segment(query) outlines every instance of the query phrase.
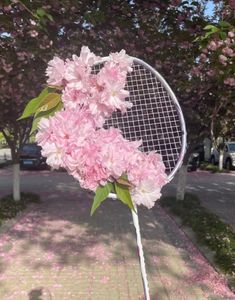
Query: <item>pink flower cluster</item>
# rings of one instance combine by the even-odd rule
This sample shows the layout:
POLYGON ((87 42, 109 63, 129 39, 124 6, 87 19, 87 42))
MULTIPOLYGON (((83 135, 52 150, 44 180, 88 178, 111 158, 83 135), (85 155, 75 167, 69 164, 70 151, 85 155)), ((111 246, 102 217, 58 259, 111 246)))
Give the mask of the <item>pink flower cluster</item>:
POLYGON ((110 60, 105 62, 103 68, 96 74, 92 74, 92 66, 101 61, 100 57, 98 57, 91 53, 88 47, 82 47, 80 56, 73 55, 71 60, 68 59, 64 61, 57 57, 50 61, 46 73, 49 78, 48 79, 47 83, 52 86, 63 86, 62 96, 62 100, 65 108, 87 107, 96 118, 98 118, 101 126, 106 118, 110 117, 115 110, 121 110, 124 114, 128 108, 131 108, 132 104, 124 99, 129 96, 129 92, 124 89, 126 81, 127 72, 131 70, 132 60, 123 50, 119 53, 110 54, 110 60))
POLYGON ((191 70, 193 75, 202 77, 205 73, 205 69, 210 69, 206 71, 207 75, 211 77, 220 76, 223 80, 224 84, 233 87, 235 86, 235 78, 233 74, 233 68, 235 55, 234 46, 235 41, 234 38, 235 35, 233 31, 228 31, 226 39, 220 39, 216 37, 208 43, 207 47, 201 50, 203 51, 198 58, 198 62, 196 66, 191 70))
POLYGON ((62 100, 65 108, 51 116, 40 120, 36 137, 38 144, 42 146, 42 153, 47 159, 47 163, 55 169, 63 167, 75 178, 80 182, 81 187, 94 190, 100 185, 104 185, 108 182, 113 182, 125 174, 133 187, 131 191, 132 197, 136 204, 142 204, 150 208, 160 196, 161 187, 168 182, 161 156, 155 153, 145 154, 138 149, 142 141, 127 141, 119 130, 111 127, 107 129, 102 128, 103 123, 116 110, 120 110, 124 113, 132 105, 124 99, 130 94, 124 89, 126 81, 127 72, 131 72, 132 59, 123 52, 111 54, 108 60, 97 74, 92 74, 92 66, 101 60, 91 53, 87 47, 83 47, 79 57, 73 56, 72 60, 63 61, 57 57, 50 61, 47 71, 49 85, 62 87, 62 100))

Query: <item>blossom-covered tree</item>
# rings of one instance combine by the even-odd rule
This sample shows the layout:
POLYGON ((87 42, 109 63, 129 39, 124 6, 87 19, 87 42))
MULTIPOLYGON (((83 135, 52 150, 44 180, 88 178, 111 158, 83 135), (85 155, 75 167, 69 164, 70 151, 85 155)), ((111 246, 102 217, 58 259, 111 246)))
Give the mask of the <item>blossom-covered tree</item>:
MULTIPOLYGON (((201 132, 200 138, 206 135, 209 129, 208 120, 205 116, 205 96, 209 90, 207 83, 203 85, 203 90, 199 91, 195 80, 191 80, 191 71, 196 59, 199 55, 200 51, 194 42, 195 37, 201 34, 207 23, 205 12, 206 1, 177 1, 173 0, 161 1, 107 1, 103 0, 97 1, 26 1, 5 1, 1 3, 0 9, 1 23, 1 32, 0 36, 2 64, 5 66, 1 72, 2 78, 8 78, 1 93, 2 99, 9 95, 8 111, 20 103, 34 97, 42 87, 46 63, 55 55, 65 58, 79 53, 82 45, 87 45, 97 55, 104 56, 111 52, 119 51, 124 48, 129 55, 141 58, 157 69, 167 80, 175 92, 185 112, 189 140, 191 145, 197 142, 199 127, 201 132), (22 86, 15 93, 16 84, 22 86), (18 80, 15 85, 13 79, 18 80)), ((12 127, 23 126, 23 120, 12 127)), ((5 132, 10 132, 9 125, 4 127, 5 132)), ((218 6, 217 15, 221 12, 222 6, 218 6)), ((11 136, 15 136, 12 130, 11 136)))
POLYGON ((0 62, 2 67, 0 71, 0 130, 3 134, 11 150, 13 165, 13 195, 15 200, 20 200, 19 177, 19 150, 22 145, 28 141, 31 125, 31 120, 26 120, 18 122, 17 120, 21 114, 24 107, 30 98, 34 98, 41 89, 44 81, 44 69, 46 65, 42 57, 44 57, 43 50, 39 46, 39 42, 35 38, 31 32, 32 20, 27 20, 29 13, 24 10, 19 4, 7 4, 2 3, 0 9, 1 24, 0 41, 0 62))
MULTIPOLYGON (((209 98, 214 97, 210 102, 209 110, 210 118, 210 130, 212 142, 215 142, 217 137, 222 136, 226 139, 235 136, 234 126, 235 112, 235 60, 235 28, 234 19, 232 18, 233 12, 232 6, 226 5, 221 12, 222 20, 218 19, 214 24, 210 24, 205 27, 205 34, 196 40, 200 42, 201 53, 193 70, 193 75, 198 78, 197 82, 202 89, 206 82, 208 88, 207 93, 204 93, 205 96, 209 95, 209 98)), ((220 169, 223 167, 223 148, 221 148, 220 169)))

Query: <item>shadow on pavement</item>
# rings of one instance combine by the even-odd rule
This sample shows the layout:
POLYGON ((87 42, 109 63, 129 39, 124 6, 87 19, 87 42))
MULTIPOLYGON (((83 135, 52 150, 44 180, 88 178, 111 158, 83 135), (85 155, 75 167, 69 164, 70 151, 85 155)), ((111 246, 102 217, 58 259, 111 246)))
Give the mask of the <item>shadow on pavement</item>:
MULTIPOLYGON (((43 202, 30 208, 26 214, 19 218, 16 224, 2 236, 4 242, 0 243, 0 265, 2 276, 0 283, 3 287, 1 295, 8 295, 8 290, 11 286, 11 281, 17 282, 20 287, 26 291, 30 300, 39 299, 43 296, 44 288, 38 288, 42 286, 51 291, 51 298, 44 299, 122 299, 141 299, 143 293, 138 260, 138 252, 136 244, 134 227, 129 209, 118 201, 109 199, 98 209, 93 217, 89 217, 93 193, 85 192, 73 185, 66 185, 66 181, 58 180, 56 184, 45 192, 45 184, 40 193, 43 202), (99 291, 100 298, 94 296, 95 291, 99 291)), ((157 204, 154 210, 139 209, 140 222, 146 258, 147 269, 151 291, 154 295, 152 299, 198 299, 202 300, 206 299, 211 295, 217 295, 217 299, 234 299, 224 280, 219 276, 177 226, 157 204)), ((48 173, 40 174, 47 180, 48 173)), ((50 176, 47 185, 50 186, 50 176)), ((16 296, 18 292, 16 284, 16 296)))

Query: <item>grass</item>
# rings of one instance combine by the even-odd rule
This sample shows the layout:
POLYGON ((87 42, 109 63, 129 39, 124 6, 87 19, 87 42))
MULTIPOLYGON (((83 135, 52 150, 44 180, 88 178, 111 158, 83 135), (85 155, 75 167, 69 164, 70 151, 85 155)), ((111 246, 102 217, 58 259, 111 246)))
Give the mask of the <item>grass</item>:
MULTIPOLYGON (((201 205, 199 200, 196 195, 190 194, 186 194, 183 201, 178 200, 174 197, 166 197, 161 199, 160 203, 162 207, 166 207, 171 212, 182 220, 183 225, 190 227, 194 232, 197 240, 200 244, 206 246, 212 250, 214 254, 214 259, 216 264, 225 274, 234 276, 235 272, 235 233, 231 227, 225 223, 221 221, 218 216, 210 212, 205 208, 201 205)), ((231 285, 235 287, 235 281, 231 285)))
POLYGON ((21 200, 19 201, 14 201, 13 196, 11 195, 4 196, 4 197, 0 199, 0 224, 5 220, 13 218, 21 211, 22 211, 31 203, 39 203, 41 198, 37 195, 32 193, 21 193, 21 200))
POLYGON ((215 165, 208 163, 202 163, 200 166, 200 168, 201 170, 210 171, 213 173, 229 173, 229 170, 225 169, 220 170, 218 166, 216 165, 215 165))

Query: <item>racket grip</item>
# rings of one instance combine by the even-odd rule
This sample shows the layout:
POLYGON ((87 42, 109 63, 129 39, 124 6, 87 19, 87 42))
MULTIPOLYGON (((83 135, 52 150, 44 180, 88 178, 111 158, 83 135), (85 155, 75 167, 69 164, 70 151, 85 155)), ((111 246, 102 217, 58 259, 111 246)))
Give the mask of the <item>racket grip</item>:
POLYGON ((132 210, 132 215, 133 221, 136 231, 137 244, 138 248, 140 264, 141 273, 144 290, 145 298, 145 300, 150 300, 149 287, 147 277, 147 275, 145 261, 143 247, 141 239, 141 236, 139 222, 138 213, 136 205, 134 203, 135 211, 132 210))
MULTIPOLYGON (((132 213, 133 223, 136 231, 136 235, 138 250, 139 258, 140 262, 140 266, 141 274, 143 285, 144 290, 145 300, 150 300, 149 287, 148 283, 147 276, 145 261, 143 247, 141 239, 141 236, 139 222, 137 207, 135 204, 136 203, 133 203, 135 210, 134 212, 132 209, 132 213)), ((108 197, 113 199, 117 199, 117 195, 114 193, 110 193, 108 196, 108 197)))

